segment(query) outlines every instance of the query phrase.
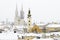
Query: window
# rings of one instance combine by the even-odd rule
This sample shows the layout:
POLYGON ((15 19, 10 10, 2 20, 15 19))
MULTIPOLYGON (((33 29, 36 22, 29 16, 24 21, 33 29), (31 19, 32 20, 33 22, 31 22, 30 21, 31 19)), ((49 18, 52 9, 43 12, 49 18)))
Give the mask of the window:
POLYGON ((30 24, 29 25, 30 27, 30 24))
POLYGON ((29 20, 29 22, 30 22, 30 21, 29 20))

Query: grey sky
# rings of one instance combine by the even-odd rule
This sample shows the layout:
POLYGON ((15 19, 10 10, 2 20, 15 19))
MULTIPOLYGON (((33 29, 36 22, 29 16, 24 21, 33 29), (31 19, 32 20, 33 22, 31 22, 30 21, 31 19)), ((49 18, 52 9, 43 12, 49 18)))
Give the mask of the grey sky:
POLYGON ((55 21, 60 22, 60 0, 0 0, 0 21, 6 20, 7 17, 9 21, 14 21, 15 12, 16 4, 16 2, 18 7, 18 11, 20 14, 21 6, 23 3, 23 7, 25 14, 25 18, 27 21, 27 15, 29 7, 30 8, 32 16, 32 18, 33 22, 37 22, 35 21, 39 22, 43 21, 41 22, 48 22, 55 21))

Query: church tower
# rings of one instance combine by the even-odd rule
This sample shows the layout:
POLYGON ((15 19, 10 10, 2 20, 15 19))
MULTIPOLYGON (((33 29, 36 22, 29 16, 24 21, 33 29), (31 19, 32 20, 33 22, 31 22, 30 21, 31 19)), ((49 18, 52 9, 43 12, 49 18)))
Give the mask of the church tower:
POLYGON ((24 16, 23 5, 21 6, 20 17, 20 25, 25 25, 24 16))
POLYGON ((24 19, 24 16, 23 5, 22 5, 20 13, 20 18, 23 19, 24 19))
POLYGON ((28 12, 28 18, 27 16, 28 20, 28 29, 30 29, 32 24, 31 23, 31 19, 30 8, 28 12))
POLYGON ((18 12, 17 5, 16 3, 16 8, 15 15, 14 24, 17 25, 19 24, 20 20, 19 15, 18 17, 18 12))

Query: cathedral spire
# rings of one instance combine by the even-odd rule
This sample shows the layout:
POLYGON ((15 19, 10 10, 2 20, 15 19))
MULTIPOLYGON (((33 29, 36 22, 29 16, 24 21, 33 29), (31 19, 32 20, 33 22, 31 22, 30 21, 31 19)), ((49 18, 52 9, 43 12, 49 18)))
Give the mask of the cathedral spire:
POLYGON ((21 6, 20 17, 22 19, 24 19, 24 16, 23 5, 21 6))
POLYGON ((15 24, 19 23, 17 22, 18 18, 18 14, 17 3, 16 6, 15 15, 15 19, 14 20, 15 24))
POLYGON ((23 3, 21 6, 21 10, 23 11, 23 3))
POLYGON ((18 14, 17 3, 16 5, 15 15, 17 18, 18 14))

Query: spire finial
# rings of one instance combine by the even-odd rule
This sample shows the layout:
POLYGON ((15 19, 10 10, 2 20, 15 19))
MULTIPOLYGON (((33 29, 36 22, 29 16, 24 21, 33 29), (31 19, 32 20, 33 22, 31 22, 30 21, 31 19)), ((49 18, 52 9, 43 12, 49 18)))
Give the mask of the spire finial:
POLYGON ((17 9, 17 2, 16 4, 16 11, 17 9))
POLYGON ((17 3, 16 4, 16 12, 15 10, 17 16, 18 14, 17 3))

